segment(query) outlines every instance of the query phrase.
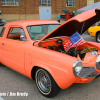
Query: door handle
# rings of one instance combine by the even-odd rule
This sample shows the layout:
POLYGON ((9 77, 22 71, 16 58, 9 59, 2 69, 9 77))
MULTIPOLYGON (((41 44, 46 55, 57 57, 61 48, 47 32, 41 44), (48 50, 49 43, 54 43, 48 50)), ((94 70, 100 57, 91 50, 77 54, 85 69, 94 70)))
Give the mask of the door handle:
POLYGON ((5 43, 2 43, 2 45, 5 45, 5 43))

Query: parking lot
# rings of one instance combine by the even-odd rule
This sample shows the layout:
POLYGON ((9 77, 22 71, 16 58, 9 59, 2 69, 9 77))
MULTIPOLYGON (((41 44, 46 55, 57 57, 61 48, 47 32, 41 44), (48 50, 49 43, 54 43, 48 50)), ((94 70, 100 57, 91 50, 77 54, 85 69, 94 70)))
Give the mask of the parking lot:
MULTIPOLYGON (((38 90, 35 84, 35 81, 32 80, 24 76, 7 67, 4 67, 0 66, 0 95, 4 95, 0 97, 2 97, 5 100, 100 100, 100 91, 99 86, 100 88, 100 77, 96 78, 91 82, 90 83, 78 84, 74 84, 68 88, 64 90, 61 90, 59 94, 55 97, 51 98, 47 98, 41 95, 38 90)), ((95 38, 90 36, 91 35, 86 34, 83 34, 82 36, 85 40, 94 41, 95 43, 95 38)), ((2 28, 3 27, 0 27, 0 31, 2 28)))

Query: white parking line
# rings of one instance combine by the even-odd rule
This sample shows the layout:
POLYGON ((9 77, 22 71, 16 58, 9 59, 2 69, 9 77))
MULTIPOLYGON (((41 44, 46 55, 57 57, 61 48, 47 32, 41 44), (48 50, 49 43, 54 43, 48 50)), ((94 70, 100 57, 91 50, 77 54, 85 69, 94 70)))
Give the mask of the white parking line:
POLYGON ((0 100, 4 100, 1 96, 0 99, 0 100))

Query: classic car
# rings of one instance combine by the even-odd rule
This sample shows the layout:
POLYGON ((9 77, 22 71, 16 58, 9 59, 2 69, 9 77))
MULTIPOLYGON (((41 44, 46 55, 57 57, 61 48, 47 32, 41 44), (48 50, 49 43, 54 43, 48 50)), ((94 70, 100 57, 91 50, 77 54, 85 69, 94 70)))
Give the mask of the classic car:
POLYGON ((97 39, 95 40, 100 43, 100 26, 96 25, 94 26, 93 24, 88 30, 89 34, 97 39))
MULTIPOLYGON (((4 26, 6 23, 4 19, 0 19, 0 26, 4 26)), ((2 14, 1 10, 0 13, 1 14, 2 14)))
POLYGON ((41 94, 49 98, 55 96, 59 93, 60 89, 65 89, 72 85, 74 83, 86 83, 90 82, 94 79, 99 75, 100 75, 100 48, 98 43, 97 43, 86 41, 83 44, 71 46, 69 49, 65 50, 64 45, 64 43, 68 43, 65 41, 69 41, 71 36, 76 32, 80 34, 84 33, 84 31, 88 29, 92 24, 100 19, 100 10, 98 9, 93 9, 88 11, 87 11, 80 14, 70 19, 64 23, 63 24, 59 24, 59 23, 55 21, 35 20, 27 20, 10 22, 4 25, 4 26, 0 34, 0 63, 1 63, 10 68, 28 77, 36 82, 36 85, 41 94))

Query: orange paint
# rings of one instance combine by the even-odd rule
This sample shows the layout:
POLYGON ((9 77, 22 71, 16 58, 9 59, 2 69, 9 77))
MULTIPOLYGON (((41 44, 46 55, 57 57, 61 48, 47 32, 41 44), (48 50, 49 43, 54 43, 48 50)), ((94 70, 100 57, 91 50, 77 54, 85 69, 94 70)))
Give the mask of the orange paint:
MULTIPOLYGON (((72 34, 69 32, 74 32, 75 29, 71 30, 71 28, 69 29, 70 31, 67 32, 66 26, 67 28, 71 21, 76 20, 79 24, 79 25, 84 21, 89 19, 94 16, 96 16, 95 9, 92 10, 88 11, 74 17, 70 19, 49 33, 40 40, 31 40, 30 36, 27 30, 27 26, 38 25, 56 24, 60 24, 58 22, 54 21, 50 21, 32 20, 16 21, 8 23, 4 26, 5 29, 4 34, 1 38, 0 36, 0 62, 14 70, 32 79, 31 74, 32 70, 34 66, 40 67, 48 71, 54 79, 55 81, 61 89, 65 89, 67 88, 74 83, 86 83, 91 81, 96 77, 90 78, 80 78, 75 76, 73 72, 73 65, 75 61, 80 60, 82 63, 84 68, 85 67, 92 67, 97 71, 97 75, 99 75, 100 71, 96 69, 96 60, 98 56, 99 55, 90 55, 88 52, 86 55, 84 59, 85 60, 81 60, 79 56, 75 57, 70 56, 70 55, 59 52, 57 47, 61 44, 57 43, 57 40, 61 39, 63 42, 67 40, 69 40, 69 36, 72 34), (27 40, 26 41, 22 41, 13 39, 11 38, 17 38, 17 36, 13 36, 9 38, 7 38, 7 35, 11 27, 19 27, 23 29, 27 38, 27 40), (52 50, 47 47, 52 47, 53 50, 52 50), (58 36, 57 34, 58 31, 58 36), (4 43, 3 45, 1 44, 4 43)), ((85 44, 81 46, 80 46, 75 50, 84 49, 88 45, 88 47, 95 46, 93 47, 98 47, 93 43, 87 42, 87 44, 85 44)), ((79 33, 80 32, 80 28, 78 28, 79 33)))

